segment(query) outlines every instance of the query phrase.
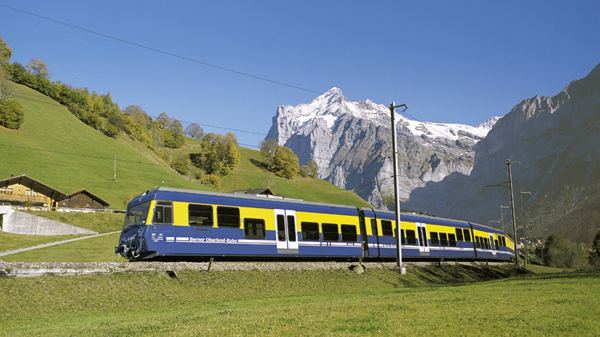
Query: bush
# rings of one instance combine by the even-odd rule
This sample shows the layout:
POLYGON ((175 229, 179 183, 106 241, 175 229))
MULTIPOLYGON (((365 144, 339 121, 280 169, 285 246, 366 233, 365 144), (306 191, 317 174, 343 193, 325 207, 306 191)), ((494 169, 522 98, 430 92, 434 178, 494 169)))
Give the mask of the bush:
POLYGON ((278 146, 275 151, 272 168, 273 172, 277 175, 289 179, 291 179, 298 175, 299 169, 299 162, 297 157, 295 153, 290 149, 286 147, 282 146, 278 146))
POLYGON ((22 124, 24 120, 24 115, 22 106, 16 101, 11 99, 2 99, 0 102, 0 125, 7 128, 12 129, 19 129, 22 124))
POLYGON ((561 268, 580 268, 586 266, 587 255, 585 249, 577 244, 569 240, 560 238, 556 235, 550 235, 546 241, 544 247, 544 263, 549 266, 561 268))
POLYGON ((307 163, 300 168, 300 175, 304 177, 318 178, 318 167, 315 161, 310 159, 307 163))
POLYGON ((220 176, 212 174, 207 174, 209 175, 203 175, 200 180, 202 184, 208 185, 212 186, 218 190, 220 190, 221 187, 220 176))
POLYGON ((183 175, 187 175, 189 172, 190 165, 191 163, 188 155, 187 154, 183 154, 183 155, 174 156, 176 157, 171 161, 170 166, 179 173, 183 175))
POLYGON ((200 152, 190 154, 190 159, 193 165, 201 169, 206 173, 210 175, 214 174, 224 176, 238 164, 239 160, 239 152, 237 142, 234 135, 229 132, 226 136, 211 134, 205 135, 200 142, 200 152))

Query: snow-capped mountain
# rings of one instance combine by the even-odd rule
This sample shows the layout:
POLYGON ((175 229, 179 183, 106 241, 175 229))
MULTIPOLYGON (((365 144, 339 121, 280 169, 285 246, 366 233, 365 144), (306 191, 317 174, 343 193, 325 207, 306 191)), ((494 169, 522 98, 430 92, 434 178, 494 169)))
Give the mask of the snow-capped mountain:
MULTIPOLYGON (((382 205, 382 195, 392 194, 392 172, 389 123, 390 119, 388 107, 370 100, 354 101, 346 99, 339 88, 334 87, 309 103, 292 106, 287 105, 279 106, 267 138, 273 138, 295 151, 302 163, 312 159, 318 164, 320 176, 345 189, 353 190, 376 205, 382 205)), ((467 125, 416 121, 397 113, 398 143, 401 171, 401 197, 406 198, 413 189, 423 185, 429 181, 439 181, 449 174, 455 172, 469 174, 473 164, 473 145, 484 138, 499 118, 495 117, 476 127, 467 125)))

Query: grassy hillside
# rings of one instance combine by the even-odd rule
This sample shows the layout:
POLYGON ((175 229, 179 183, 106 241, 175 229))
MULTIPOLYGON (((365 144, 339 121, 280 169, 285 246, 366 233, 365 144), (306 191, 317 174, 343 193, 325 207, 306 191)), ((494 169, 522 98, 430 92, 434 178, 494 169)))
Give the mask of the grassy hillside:
MULTIPOLYGON (((16 175, 27 174, 66 193, 85 188, 110 202, 112 208, 123 208, 126 200, 135 195, 155 186, 163 186, 209 190, 215 190, 211 187, 202 185, 178 174, 167 166, 161 159, 142 145, 123 136, 115 139, 106 136, 81 122, 64 107, 36 91, 18 84, 14 84, 15 99, 21 103, 25 110, 25 121, 20 130, 10 130, 0 127, 0 157, 4 159, 0 168, 0 178, 16 175), (117 161, 117 179, 113 181, 113 159, 116 155, 117 161)), ((260 159, 257 151, 242 149, 242 160, 237 169, 222 180, 222 191, 239 190, 254 187, 269 187, 279 195, 307 200, 356 205, 367 205, 364 201, 352 193, 344 191, 324 181, 305 178, 298 178, 292 181, 277 177, 252 163, 250 159, 260 159)))
POLYGON ((340 270, 313 271, 178 272, 178 279, 171 279, 164 273, 130 273, 94 276, 23 278, 0 280, 0 302, 4 304, 0 316, 0 335, 11 336, 165 336, 447 336, 598 336, 600 332, 600 307, 596 301, 600 286, 597 274, 550 274, 530 275, 486 282, 456 284, 450 273, 465 274, 460 268, 446 272, 440 267, 411 269, 405 277, 384 269, 371 269, 362 275, 340 270))

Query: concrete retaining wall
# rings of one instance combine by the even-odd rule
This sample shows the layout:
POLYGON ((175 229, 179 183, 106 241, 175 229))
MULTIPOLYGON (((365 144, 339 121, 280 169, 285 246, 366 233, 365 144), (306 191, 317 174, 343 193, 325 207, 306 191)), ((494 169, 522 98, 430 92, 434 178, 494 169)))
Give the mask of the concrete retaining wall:
POLYGON ((86 229, 59 222, 16 210, 6 206, 0 206, 0 214, 3 218, 2 223, 2 231, 15 234, 34 235, 64 235, 87 234, 97 234, 97 233, 86 229))

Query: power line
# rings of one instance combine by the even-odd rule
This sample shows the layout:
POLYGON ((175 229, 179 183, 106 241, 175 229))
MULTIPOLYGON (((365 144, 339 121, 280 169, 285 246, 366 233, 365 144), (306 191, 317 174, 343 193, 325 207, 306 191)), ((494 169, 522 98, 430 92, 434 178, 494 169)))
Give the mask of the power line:
POLYGON ((182 55, 169 51, 146 45, 119 37, 96 31, 85 27, 69 23, 53 18, 19 8, 0 3, 0 6, 16 12, 34 17, 73 29, 98 36, 107 39, 112 40, 132 46, 179 59, 185 61, 228 72, 265 82, 281 86, 299 90, 311 93, 321 94, 321 92, 304 87, 282 81, 276 80, 227 67, 213 63, 208 62, 187 56, 182 55))

